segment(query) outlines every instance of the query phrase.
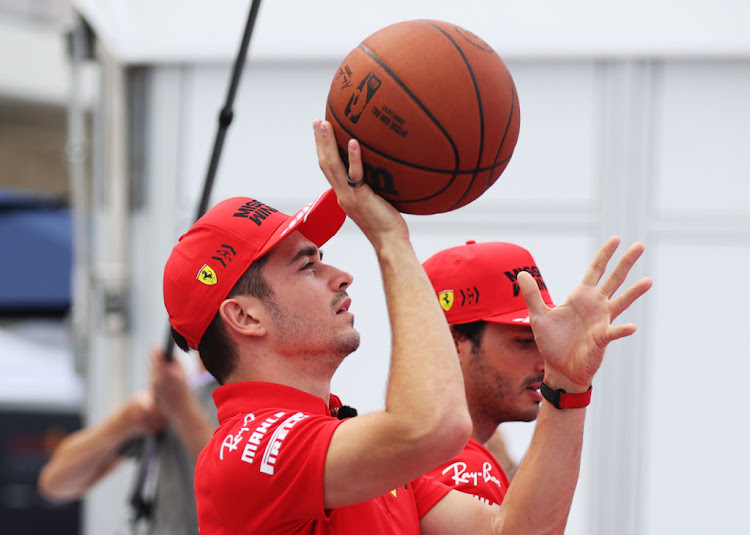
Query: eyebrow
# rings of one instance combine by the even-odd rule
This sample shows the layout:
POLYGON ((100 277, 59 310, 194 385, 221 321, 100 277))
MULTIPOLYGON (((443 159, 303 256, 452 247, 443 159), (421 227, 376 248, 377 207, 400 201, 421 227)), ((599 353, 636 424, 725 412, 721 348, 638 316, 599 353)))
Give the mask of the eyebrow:
POLYGON ((299 250, 291 259, 289 263, 292 264, 304 257, 315 256, 317 253, 322 261, 323 251, 314 246, 308 246, 299 250))

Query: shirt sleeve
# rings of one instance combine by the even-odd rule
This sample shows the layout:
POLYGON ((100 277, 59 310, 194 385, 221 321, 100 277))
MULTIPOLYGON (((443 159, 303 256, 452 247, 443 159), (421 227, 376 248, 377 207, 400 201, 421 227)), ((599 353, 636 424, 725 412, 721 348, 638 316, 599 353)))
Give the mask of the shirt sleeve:
POLYGON ((451 490, 448 486, 431 477, 426 476, 422 476, 412 482, 412 486, 415 498, 418 514, 420 520, 451 490))
POLYGON ((483 502, 496 507, 501 505, 510 483, 504 471, 488 450, 477 443, 470 441, 461 453, 450 461, 438 467, 427 474, 451 488, 471 495, 483 502))

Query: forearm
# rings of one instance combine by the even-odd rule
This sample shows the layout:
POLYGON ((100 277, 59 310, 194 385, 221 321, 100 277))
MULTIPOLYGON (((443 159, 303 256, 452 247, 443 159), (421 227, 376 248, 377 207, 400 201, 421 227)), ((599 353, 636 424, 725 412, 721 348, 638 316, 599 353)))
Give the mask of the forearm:
POLYGON ((441 429, 447 434, 439 440, 457 441, 459 451, 466 441, 462 434, 470 432, 471 425, 466 404, 463 381, 453 339, 432 287, 408 240, 388 240, 386 245, 376 249, 382 271, 392 330, 392 360, 386 402, 386 411, 410 420, 405 424, 428 434, 441 429))
POLYGON ((197 461, 198 456, 203 448, 212 436, 216 428, 207 416, 205 412, 192 395, 186 402, 185 406, 180 410, 173 413, 172 418, 172 424, 175 431, 181 440, 193 461, 197 461))
POLYGON ((584 422, 586 409, 557 409, 544 400, 541 408, 531 445, 519 466, 503 502, 500 512, 502 533, 563 533, 577 483, 580 466, 584 422), (534 511, 533 516, 527 513, 534 511))
POLYGON ((124 444, 133 438, 121 411, 98 425, 90 428, 85 428, 70 435, 62 441, 40 474, 39 481, 39 492, 51 501, 68 501, 78 499, 94 484, 105 475, 110 472, 119 461, 118 453, 124 444))
POLYGON ((466 405, 462 378, 452 338, 438 302, 407 238, 391 234, 381 247, 373 241, 381 267, 392 328, 392 357, 384 411, 375 411, 347 420, 337 427, 329 443, 325 466, 324 499, 326 508, 350 506, 380 496, 411 481, 454 456, 463 448, 471 432, 471 422, 466 405), (366 459, 361 456, 363 451, 367 452, 366 459))
POLYGON ((496 429, 492 436, 487 441, 484 445, 492 454, 499 463, 510 480, 512 480, 518 468, 517 464, 508 452, 502 433, 499 429, 496 429))

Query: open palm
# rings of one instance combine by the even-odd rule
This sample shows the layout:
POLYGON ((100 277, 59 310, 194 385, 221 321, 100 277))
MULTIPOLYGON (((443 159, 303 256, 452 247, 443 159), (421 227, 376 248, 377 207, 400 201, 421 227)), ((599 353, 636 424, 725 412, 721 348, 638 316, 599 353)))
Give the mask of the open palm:
POLYGON ((637 328, 632 324, 612 325, 612 321, 616 318, 651 287, 651 279, 643 278, 614 299, 613 294, 620 288, 632 267, 643 252, 644 246, 640 243, 635 243, 629 248, 603 283, 599 286, 608 264, 620 242, 618 237, 610 237, 598 252, 579 285, 573 291, 562 305, 552 308, 547 307, 532 276, 524 272, 517 277, 529 310, 530 321, 540 353, 544 357, 547 376, 553 375, 564 383, 556 386, 584 389, 588 388, 602 361, 606 347, 611 341, 633 334, 637 328))

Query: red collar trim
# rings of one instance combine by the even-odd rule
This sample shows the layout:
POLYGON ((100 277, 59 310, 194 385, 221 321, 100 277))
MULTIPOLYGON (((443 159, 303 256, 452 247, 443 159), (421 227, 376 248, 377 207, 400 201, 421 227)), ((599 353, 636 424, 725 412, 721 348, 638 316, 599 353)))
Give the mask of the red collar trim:
POLYGON ((330 409, 325 403, 323 399, 298 389, 284 385, 264 382, 240 382, 220 386, 213 391, 213 398, 218 410, 218 419, 220 423, 233 416, 261 409, 289 409, 298 410, 310 414, 317 414, 331 416, 341 405, 340 399, 336 395, 330 394, 330 409))

